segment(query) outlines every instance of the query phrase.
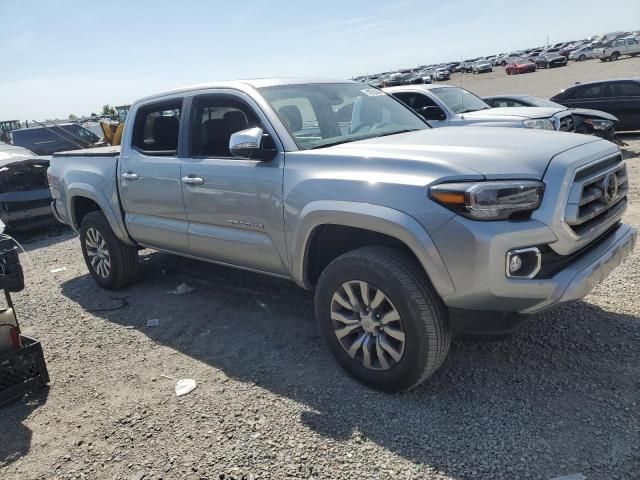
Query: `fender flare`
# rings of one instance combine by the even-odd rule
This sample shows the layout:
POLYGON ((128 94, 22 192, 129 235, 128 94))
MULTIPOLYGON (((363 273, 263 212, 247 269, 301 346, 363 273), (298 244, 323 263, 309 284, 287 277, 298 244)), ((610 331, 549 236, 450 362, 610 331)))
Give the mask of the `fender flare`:
POLYGON ((67 208, 73 229, 79 232, 80 226, 77 220, 75 211, 72 206, 76 198, 82 197, 89 199, 95 202, 105 216, 116 237, 125 243, 132 246, 137 245, 130 238, 127 232, 120 212, 115 212, 112 206, 112 202, 100 191, 92 185, 85 183, 74 183, 68 186, 66 190, 67 194, 67 208))
POLYGON ((447 269, 434 243, 426 231, 418 221, 410 215, 391 208, 372 204, 330 200, 312 202, 304 207, 299 216, 299 221, 292 235, 291 263, 294 280, 305 288, 309 288, 306 272, 306 267, 309 247, 313 232, 321 225, 344 225, 373 231, 393 237, 402 242, 413 252, 427 274, 438 294, 443 297, 453 294, 455 289, 447 269))

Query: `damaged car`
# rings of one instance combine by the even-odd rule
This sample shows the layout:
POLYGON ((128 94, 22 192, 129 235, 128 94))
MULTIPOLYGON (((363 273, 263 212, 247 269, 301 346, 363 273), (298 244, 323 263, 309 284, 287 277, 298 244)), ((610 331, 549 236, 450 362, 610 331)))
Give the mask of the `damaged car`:
POLYGON ((46 173, 49 165, 50 157, 40 157, 27 149, 0 143, 0 219, 10 230, 18 230, 32 227, 53 221, 50 205, 51 197, 46 173))
MULTIPOLYGON (((595 135, 605 139, 619 143, 619 141, 616 137, 616 127, 620 120, 615 116, 606 112, 592 109, 576 108, 567 109, 572 113, 575 123, 575 132, 585 134, 595 135)), ((542 98, 529 95, 519 94, 507 94, 485 97, 482 98, 486 103, 495 108, 518 107, 564 108, 565 106, 555 102, 542 98)))

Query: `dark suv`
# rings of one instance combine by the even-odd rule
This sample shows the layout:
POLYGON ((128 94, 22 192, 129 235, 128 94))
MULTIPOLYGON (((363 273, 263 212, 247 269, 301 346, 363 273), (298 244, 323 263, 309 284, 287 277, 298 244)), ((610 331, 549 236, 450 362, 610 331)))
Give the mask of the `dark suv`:
POLYGON ((93 147, 100 141, 99 137, 89 130, 75 123, 62 124, 21 129, 15 130, 11 132, 12 143, 16 146, 26 148, 38 155, 49 155, 57 152, 75 150, 93 147))
POLYGON ((640 79, 619 79, 615 80, 600 81, 578 84, 565 89, 549 100, 573 108, 577 107, 604 111, 618 117, 619 121, 615 129, 619 131, 640 130, 640 79))

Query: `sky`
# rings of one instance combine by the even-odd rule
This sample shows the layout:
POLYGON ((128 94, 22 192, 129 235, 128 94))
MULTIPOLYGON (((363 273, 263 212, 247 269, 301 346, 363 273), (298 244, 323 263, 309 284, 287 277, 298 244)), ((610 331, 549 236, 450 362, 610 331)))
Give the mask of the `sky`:
POLYGON ((0 120, 40 120, 96 113, 105 104, 118 105, 131 103, 137 98, 181 86, 218 80, 282 76, 343 78, 437 62, 450 61, 543 45, 548 35, 550 43, 583 38, 599 33, 640 29, 640 0, 437 0, 322 0, 314 2, 287 0, 178 0, 0 0, 0 120))

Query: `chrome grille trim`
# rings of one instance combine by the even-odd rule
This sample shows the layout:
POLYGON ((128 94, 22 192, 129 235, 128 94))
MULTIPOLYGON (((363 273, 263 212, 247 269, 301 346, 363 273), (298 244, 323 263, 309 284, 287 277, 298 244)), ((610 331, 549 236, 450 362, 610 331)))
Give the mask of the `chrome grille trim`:
POLYGON ((628 179, 626 165, 620 153, 614 155, 576 170, 569 194, 567 205, 565 211, 564 222, 573 233, 579 237, 585 236, 601 229, 607 228, 621 217, 627 205, 628 179), (617 182, 617 191, 616 196, 608 200, 605 197, 605 180, 611 174, 615 175, 617 182))

